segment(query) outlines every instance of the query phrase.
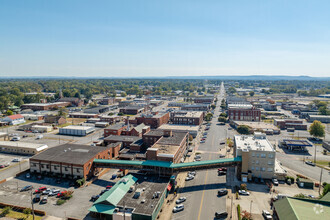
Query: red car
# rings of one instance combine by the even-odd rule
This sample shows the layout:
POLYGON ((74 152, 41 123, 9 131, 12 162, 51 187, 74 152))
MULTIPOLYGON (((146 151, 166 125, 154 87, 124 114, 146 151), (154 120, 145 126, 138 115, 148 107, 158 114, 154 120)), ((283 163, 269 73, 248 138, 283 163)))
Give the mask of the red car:
POLYGON ((4 165, 0 165, 0 168, 4 168, 6 166, 4 165))
POLYGON ((111 189, 112 187, 113 186, 110 185, 106 186, 106 189, 111 189))
POLYGON ((218 171, 227 171, 227 168, 225 167, 221 167, 223 168, 219 168, 218 171))
POLYGON ((46 190, 48 188, 44 187, 41 187, 37 189, 36 188, 35 193, 40 193, 46 190))
POLYGON ((67 191, 63 191, 59 193, 58 192, 57 197, 63 197, 65 193, 66 195, 67 191))

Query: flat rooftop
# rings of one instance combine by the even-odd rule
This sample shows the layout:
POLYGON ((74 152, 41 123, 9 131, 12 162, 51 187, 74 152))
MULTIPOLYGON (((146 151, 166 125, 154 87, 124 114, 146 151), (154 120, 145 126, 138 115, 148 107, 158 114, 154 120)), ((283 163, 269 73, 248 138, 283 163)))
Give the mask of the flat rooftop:
POLYGON ((108 147, 100 147, 96 146, 92 147, 87 145, 69 144, 65 144, 59 146, 53 147, 32 157, 31 159, 48 161, 55 162, 69 163, 71 164, 82 165, 89 161, 91 159, 97 154, 108 149, 108 147))
POLYGON ((158 144, 159 143, 155 144, 150 148, 153 149, 158 149, 158 153, 158 156, 162 156, 163 155, 159 155, 160 154, 170 155, 174 155, 180 147, 179 145, 174 145, 158 144))
POLYGON ((228 104, 228 108, 239 109, 249 109, 253 107, 254 106, 250 104, 246 104, 240 103, 238 104, 228 104))
POLYGON ((119 135, 111 135, 107 137, 103 140, 119 141, 117 142, 130 141, 135 142, 141 139, 141 138, 137 136, 133 136, 119 135))
POLYGON ((25 106, 48 106, 56 104, 55 105, 61 104, 65 104, 68 102, 56 102, 54 103, 34 103, 22 104, 25 106))
POLYGON ((164 124, 162 125, 157 129, 168 130, 186 131, 190 132, 188 131, 193 131, 198 132, 199 128, 199 126, 197 125, 193 126, 195 125, 182 125, 168 124, 164 124))
POLYGON ((312 146, 312 145, 309 141, 305 140, 301 140, 289 139, 284 139, 283 141, 286 145, 291 146, 312 146))
POLYGON ((275 125, 268 123, 262 122, 258 122, 242 121, 234 121, 235 124, 239 126, 241 125, 245 125, 249 126, 253 129, 269 129, 278 130, 280 129, 275 126, 275 125))
POLYGON ((126 126, 126 124, 124 123, 117 123, 119 124, 115 124, 108 127, 105 129, 118 130, 126 126))
POLYGON ((32 143, 18 141, 12 142, 14 141, 0 141, 0 146, 4 146, 13 147, 21 148, 36 149, 38 151, 43 150, 47 148, 48 148, 48 146, 44 144, 40 144, 32 143))
POLYGON ((255 138, 255 136, 237 135, 234 136, 237 149, 246 150, 251 150, 270 151, 274 151, 274 149, 270 143, 267 139, 263 139, 255 138))
POLYGON ((59 129, 65 129, 80 130, 87 130, 94 129, 94 127, 86 126, 82 126, 71 125, 67 126, 59 129))
POLYGON ((165 190, 169 182, 169 178, 160 178, 157 176, 146 175, 148 176, 143 175, 133 174, 134 176, 138 178, 136 186, 134 191, 130 193, 126 193, 124 197, 121 199, 117 205, 117 207, 122 207, 126 206, 126 208, 131 208, 135 210, 131 213, 146 215, 152 215, 154 211, 159 203, 163 193, 165 193, 165 190), (139 198, 136 199, 132 197, 139 188, 144 190, 139 198), (160 192, 159 198, 153 198, 154 192, 160 192), (147 178, 146 180, 143 178, 147 178), (142 203, 142 199, 144 202, 142 203))
POLYGON ((196 111, 192 112, 178 113, 177 113, 173 116, 175 117, 190 118, 200 118, 203 113, 202 111, 196 111))

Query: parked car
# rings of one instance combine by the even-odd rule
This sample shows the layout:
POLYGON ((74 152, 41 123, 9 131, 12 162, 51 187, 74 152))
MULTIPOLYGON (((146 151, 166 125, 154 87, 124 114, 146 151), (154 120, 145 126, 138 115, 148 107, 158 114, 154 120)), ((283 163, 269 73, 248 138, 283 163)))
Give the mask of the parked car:
POLYGON ((46 190, 47 189, 44 185, 43 187, 41 187, 35 190, 35 193, 40 193, 46 190))
POLYGON ((201 140, 200 143, 205 143, 205 140, 201 140))
POLYGON ((28 135, 23 135, 22 138, 24 138, 28 137, 28 135))
POLYGON ((218 174, 219 176, 226 175, 226 171, 218 171, 218 174))
POLYGON ((219 155, 220 158, 224 158, 226 156, 222 154, 219 155))
POLYGON ((196 175, 196 171, 191 171, 187 173, 189 174, 188 175, 196 176, 194 175, 196 175))
POLYGON ((227 212, 216 212, 215 215, 215 219, 226 218, 227 218, 228 214, 227 212))
POLYGON ((227 171, 227 168, 226 167, 222 167, 217 170, 219 171, 227 171))
POLYGON ((112 179, 116 179, 117 178, 117 174, 113 174, 111 178, 112 179))
POLYGON ((5 168, 5 165, 0 165, 0 169, 5 168))
POLYGON ((52 190, 49 188, 45 189, 47 190, 42 191, 42 195, 49 195, 49 194, 52 190))
POLYGON ((28 179, 31 178, 31 177, 30 173, 26 173, 25 177, 28 179))
POLYGON ((38 140, 43 138, 43 135, 39 135, 35 138, 38 140))
POLYGON ((194 176, 189 176, 185 178, 185 181, 189 181, 194 179, 194 176))
POLYGON ((20 137, 14 137, 10 140, 13 141, 20 141, 20 137))
POLYGON ((20 162, 21 160, 21 158, 15 158, 11 161, 14 162, 20 162))
POLYGON ((101 196, 99 195, 95 195, 91 197, 90 201, 94 202, 101 196))
POLYGON ((316 166, 315 165, 314 163, 310 161, 309 161, 304 162, 308 165, 312 166, 316 166))
POLYGON ((228 127, 228 130, 232 130, 232 127, 228 127))
POLYGON ((225 145, 225 141, 221 141, 220 144, 221 145, 225 145))
POLYGON ((184 210, 184 206, 185 205, 181 204, 176 206, 173 208, 173 213, 180 212, 178 211, 183 211, 184 210))
POLYGON ((33 187, 32 185, 26 185, 28 186, 24 186, 20 191, 22 192, 24 191, 28 191, 34 188, 33 187))
POLYGON ((237 192, 241 195, 250 195, 250 193, 245 190, 240 190, 237 192))
POLYGON ((272 217, 270 213, 266 210, 262 210, 262 215, 263 215, 265 219, 270 220, 268 219, 272 219, 272 217))
POLYGON ((224 189, 220 189, 219 191, 218 189, 218 196, 228 195, 226 194, 228 194, 228 190, 224 189))
POLYGON ((176 199, 176 204, 178 204, 182 203, 186 201, 186 197, 180 197, 177 201, 176 199))
POLYGON ((39 202, 41 197, 41 196, 42 195, 38 194, 34 197, 33 202, 35 203, 39 202))
POLYGON ((48 197, 47 196, 43 196, 40 202, 40 204, 46 204, 47 202, 48 197))
POLYGON ((50 193, 49 192, 48 196, 54 196, 58 194, 59 192, 60 194, 60 190, 58 189, 52 189, 50 193))
POLYGON ((272 180, 273 184, 276 186, 280 185, 279 184, 278 180, 275 178, 273 179, 272 180))
POLYGON ((58 192, 57 197, 63 197, 67 192, 68 191, 63 191, 59 193, 58 192))
POLYGON ((106 189, 108 189, 108 190, 112 188, 112 185, 108 185, 107 184, 106 189))

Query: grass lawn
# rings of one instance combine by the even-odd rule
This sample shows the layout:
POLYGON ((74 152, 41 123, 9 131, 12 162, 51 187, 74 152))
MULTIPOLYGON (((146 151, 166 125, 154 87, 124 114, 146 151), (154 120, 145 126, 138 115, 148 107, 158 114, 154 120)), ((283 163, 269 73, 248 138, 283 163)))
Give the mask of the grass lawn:
MULTIPOLYGON (((11 212, 5 216, 8 217, 17 219, 21 219, 26 217, 26 215, 20 212, 13 211, 9 211, 11 212)), ((44 217, 42 216, 35 215, 35 220, 40 220, 44 217)), ((33 219, 33 218, 32 214, 28 216, 30 217, 26 219, 31 220, 33 219)), ((2 210, 0 207, 0 212, 1 214, 2 210)))
POLYGON ((327 167, 329 167, 329 163, 330 161, 316 161, 316 164, 319 165, 327 167))

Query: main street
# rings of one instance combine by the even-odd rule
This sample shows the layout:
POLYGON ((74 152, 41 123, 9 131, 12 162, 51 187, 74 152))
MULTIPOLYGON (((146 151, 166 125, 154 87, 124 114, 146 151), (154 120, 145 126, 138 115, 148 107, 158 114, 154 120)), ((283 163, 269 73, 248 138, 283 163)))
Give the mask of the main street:
MULTIPOLYGON (((225 188, 226 182, 226 176, 218 176, 216 169, 210 169, 212 170, 198 171, 194 180, 186 182, 185 187, 180 190, 180 196, 186 196, 188 200, 184 203, 185 207, 184 211, 172 215, 172 219, 196 219, 200 220, 205 219, 213 219, 216 212, 226 211, 226 196, 218 197, 217 192, 218 189, 225 188)), ((220 113, 220 104, 225 92, 222 84, 218 98, 217 106, 214 112, 214 116, 211 122, 211 127, 208 131, 207 137, 205 143, 200 144, 196 152, 201 152, 202 160, 210 160, 219 158, 220 141, 226 138, 226 126, 217 125, 217 118, 220 113)))

